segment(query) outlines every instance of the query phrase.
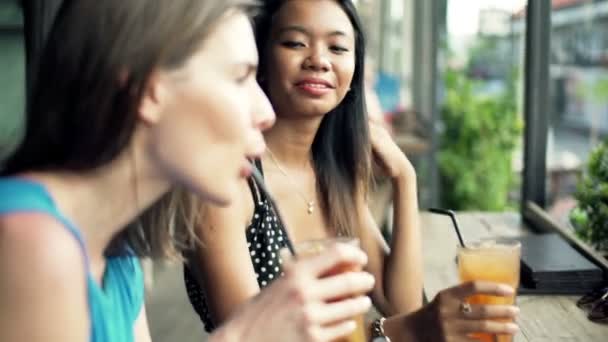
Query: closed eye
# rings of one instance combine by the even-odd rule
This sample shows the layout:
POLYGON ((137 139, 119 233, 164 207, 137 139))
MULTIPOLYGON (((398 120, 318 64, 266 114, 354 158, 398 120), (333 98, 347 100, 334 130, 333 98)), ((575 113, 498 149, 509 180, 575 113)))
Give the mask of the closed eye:
POLYGON ((239 85, 244 83, 255 76, 257 71, 257 65, 253 64, 249 64, 237 78, 236 81, 239 85))
POLYGON ((298 48, 305 47, 305 44, 302 43, 297 41, 285 41, 280 44, 288 48, 298 48))
POLYGON ((333 52, 340 53, 348 52, 349 50, 349 49, 342 46, 336 45, 332 45, 330 48, 333 52))

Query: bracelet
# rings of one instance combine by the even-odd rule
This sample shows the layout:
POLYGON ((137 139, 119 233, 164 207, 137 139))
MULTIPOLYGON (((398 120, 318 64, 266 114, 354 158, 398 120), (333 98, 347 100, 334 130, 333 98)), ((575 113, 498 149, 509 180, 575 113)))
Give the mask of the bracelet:
POLYGON ((372 325, 371 326, 372 341, 382 341, 391 342, 390 338, 385 334, 384 329, 384 323, 386 319, 385 320, 384 316, 373 321, 372 325))

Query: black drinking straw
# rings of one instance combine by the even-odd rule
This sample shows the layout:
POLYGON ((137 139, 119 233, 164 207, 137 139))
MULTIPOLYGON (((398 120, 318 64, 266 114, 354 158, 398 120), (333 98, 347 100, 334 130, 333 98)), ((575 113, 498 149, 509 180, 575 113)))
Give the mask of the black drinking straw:
POLYGON ((260 172, 254 164, 252 164, 252 175, 256 182, 258 186, 264 194, 266 198, 269 202, 276 215, 278 222, 283 228, 286 237, 285 241, 290 252, 295 259, 297 257, 296 252, 291 239, 289 235, 289 229, 285 224, 280 213, 275 201, 265 184, 263 177, 260 172))
POLYGON ((446 215, 450 217, 452 221, 459 240, 461 247, 465 248, 465 246, 459 227, 458 223, 456 219, 455 213, 451 210, 436 208, 429 208, 429 211, 437 214, 446 215))

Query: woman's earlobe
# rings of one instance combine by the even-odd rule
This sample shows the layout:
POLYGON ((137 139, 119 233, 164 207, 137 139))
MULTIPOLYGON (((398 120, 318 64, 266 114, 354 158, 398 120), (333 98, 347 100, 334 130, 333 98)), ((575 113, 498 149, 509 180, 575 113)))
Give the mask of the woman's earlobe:
POLYGON ((153 75, 147 84, 139 105, 138 112, 141 120, 148 124, 154 124, 160 121, 162 114, 162 106, 163 90, 158 75, 153 75))

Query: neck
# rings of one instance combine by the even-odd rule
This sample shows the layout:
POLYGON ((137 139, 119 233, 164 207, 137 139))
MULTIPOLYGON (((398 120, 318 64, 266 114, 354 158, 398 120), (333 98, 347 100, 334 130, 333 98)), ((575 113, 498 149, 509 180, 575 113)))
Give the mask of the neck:
POLYGON ((284 165, 288 168, 299 168, 306 167, 311 165, 311 153, 312 145, 322 120, 320 117, 310 118, 294 118, 277 116, 276 122, 272 128, 265 133, 265 138, 268 147, 272 154, 284 165))
POLYGON ((73 222, 82 232, 93 265, 103 265, 104 259, 103 254, 113 237, 132 221, 146 208, 162 196, 169 188, 169 184, 149 169, 138 165, 137 155, 127 152, 123 155, 104 167, 85 173, 60 172, 32 174, 33 178, 40 180, 48 189, 61 212, 73 222))

